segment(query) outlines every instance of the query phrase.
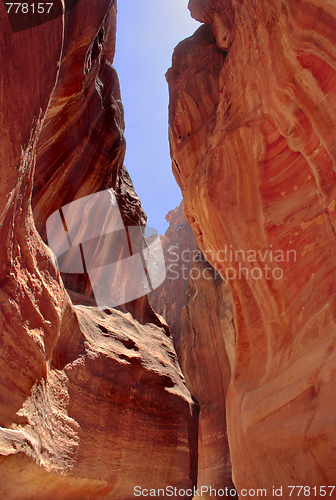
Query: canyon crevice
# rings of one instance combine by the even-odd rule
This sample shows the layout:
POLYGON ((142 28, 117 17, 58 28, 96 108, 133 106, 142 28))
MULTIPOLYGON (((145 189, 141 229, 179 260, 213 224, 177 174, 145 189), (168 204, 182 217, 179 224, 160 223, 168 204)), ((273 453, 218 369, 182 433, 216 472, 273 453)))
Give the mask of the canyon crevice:
MULTIPOLYGON (((87 274, 60 275, 55 258, 47 245, 46 222, 49 216, 66 204, 102 190, 111 189, 111 203, 117 199, 123 223, 129 226, 145 226, 146 218, 123 163, 125 148, 123 113, 117 75, 112 65, 115 45, 116 6, 114 1, 104 0, 94 4, 91 0, 82 1, 50 22, 15 32, 11 28, 4 3, 0 3, 1 31, 1 196, 1 234, 4 245, 0 255, 1 271, 1 316, 0 495, 8 500, 134 498, 134 486, 163 488, 167 485, 188 489, 196 484, 198 408, 186 387, 166 323, 153 312, 146 296, 118 308, 97 308, 87 274)), ((77 231, 90 232, 84 217, 77 231)))
MULTIPOLYGON (((162 241, 166 262, 166 281, 152 293, 116 306, 98 304, 88 272, 66 272, 48 246, 47 221, 64 206, 106 190, 112 200, 101 223, 108 225, 113 207, 118 206, 123 227, 135 229, 143 245, 146 217, 125 165, 124 115, 117 73, 114 68, 117 10, 115 0, 58 1, 54 19, 14 31, 4 3, 0 2, 0 113, 0 233, 4 244, 0 252, 0 368, 0 497, 9 500, 53 500, 134 499, 134 486, 155 490, 169 486, 186 492, 178 498, 192 498, 185 490, 198 486, 237 490, 240 497, 253 498, 249 490, 282 488, 281 498, 291 498, 289 485, 304 485, 315 499, 314 490, 335 485, 336 361, 335 289, 336 147, 336 6, 328 0, 189 0, 191 16, 203 23, 195 33, 176 47, 166 76, 169 86, 169 134, 173 171, 185 203, 168 214, 169 227, 162 241)), ((88 200, 80 216, 72 214, 76 235, 98 237, 86 217, 91 209, 88 200)), ((120 259, 133 250, 129 230, 114 241, 120 259)), ((115 276, 108 286, 123 289, 123 276, 115 276)), ((76 270, 78 253, 69 254, 67 266, 76 270)), ((63 213, 64 232, 70 233, 63 213)))
MULTIPOLYGON (((235 331, 233 323, 232 298, 228 287, 219 274, 208 263, 197 246, 195 237, 184 216, 183 203, 167 215, 169 225, 162 242, 165 256, 167 275, 164 284, 149 295, 150 301, 155 311, 163 315, 169 325, 180 365, 186 379, 185 383, 200 407, 198 430, 198 467, 197 482, 198 486, 210 486, 216 491, 228 488, 228 492, 234 492, 230 456, 226 428, 226 397, 231 374, 231 367, 234 363, 235 331)), ((209 493, 204 492, 201 498, 210 498, 209 493)), ((229 498, 237 498, 234 493, 229 498)))

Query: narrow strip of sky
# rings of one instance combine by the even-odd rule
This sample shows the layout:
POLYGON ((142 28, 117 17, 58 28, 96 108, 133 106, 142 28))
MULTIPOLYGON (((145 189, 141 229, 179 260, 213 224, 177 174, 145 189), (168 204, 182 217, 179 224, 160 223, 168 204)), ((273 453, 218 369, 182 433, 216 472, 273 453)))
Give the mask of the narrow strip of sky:
POLYGON ((169 154, 168 133, 168 91, 165 74, 171 63, 171 59, 174 48, 180 41, 191 35, 200 24, 192 19, 187 8, 187 0, 119 0, 118 5, 117 34, 117 46, 114 64, 119 75, 122 99, 125 110, 126 129, 125 133, 127 145, 125 164, 130 173, 136 191, 148 216, 148 225, 155 228, 163 235, 167 227, 165 216, 168 211, 176 207, 181 202, 181 194, 171 171, 171 162, 169 154))

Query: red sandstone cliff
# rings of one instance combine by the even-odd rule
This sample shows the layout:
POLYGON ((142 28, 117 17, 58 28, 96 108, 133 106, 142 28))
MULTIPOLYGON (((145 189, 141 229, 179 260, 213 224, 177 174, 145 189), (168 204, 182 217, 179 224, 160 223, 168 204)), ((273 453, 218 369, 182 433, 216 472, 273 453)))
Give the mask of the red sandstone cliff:
MULTIPOLYGON (((196 480, 197 412, 185 384, 167 328, 152 311, 146 298, 127 306, 134 314, 121 310, 73 305, 65 288, 54 258, 37 231, 45 238, 45 221, 51 213, 70 201, 106 188, 114 188, 124 221, 132 225, 142 224, 145 218, 127 173, 122 164, 125 146, 123 134, 123 113, 116 74, 112 66, 114 50, 116 8, 112 0, 82 0, 72 9, 49 22, 24 30, 12 32, 4 3, 0 2, 0 57, 1 63, 0 86, 1 132, 0 165, 0 232, 3 244, 0 254, 1 277, 0 396, 0 496, 7 500, 123 499, 134 498, 134 485, 156 488, 168 485, 189 488, 196 480), (33 190, 34 219, 30 205, 33 190)), ((86 276, 73 276, 68 285, 77 302, 90 301, 86 276)))
MULTIPOLYGON (((231 0, 190 0, 189 5, 193 17, 205 23, 193 36, 180 44, 174 52, 172 67, 167 74, 170 90, 170 139, 174 173, 183 193, 186 216, 195 234, 197 243, 212 265, 226 277, 232 294, 236 340, 232 370, 227 399, 227 423, 234 482, 238 490, 265 488, 271 496, 272 486, 283 487, 282 498, 290 498, 289 485, 305 485, 310 498, 314 497, 314 487, 335 485, 336 475, 334 466, 336 409, 335 290, 336 268, 335 222, 336 192, 335 173, 336 79, 336 7, 329 1, 231 0)), ((188 377, 195 377, 195 368, 189 367, 188 377)))

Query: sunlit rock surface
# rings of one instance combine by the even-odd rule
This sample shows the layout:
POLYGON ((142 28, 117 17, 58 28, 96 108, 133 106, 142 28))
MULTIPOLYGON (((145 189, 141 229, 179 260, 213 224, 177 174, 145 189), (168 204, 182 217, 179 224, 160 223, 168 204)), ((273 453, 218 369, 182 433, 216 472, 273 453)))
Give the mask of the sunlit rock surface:
MULTIPOLYGON (((187 386, 199 405, 198 467, 197 482, 198 487, 209 485, 215 490, 227 487, 229 491, 234 489, 231 477, 231 467, 226 428, 226 396, 230 378, 230 360, 233 365, 235 337, 233 322, 231 295, 227 286, 218 273, 205 260, 196 243, 195 237, 185 218, 182 204, 167 215, 169 226, 163 238, 163 246, 166 260, 167 278, 162 286, 150 294, 149 298, 154 310, 164 316, 170 328, 181 368, 186 379, 187 386)), ((202 498, 211 498, 205 492, 202 498)))
MULTIPOLYGON (((127 173, 122 164, 124 152, 123 121, 117 78, 113 67, 116 6, 109 0, 83 0, 72 10, 48 23, 12 34, 4 3, 0 4, 1 29, 0 34, 0 106, 1 110, 0 231, 3 245, 0 254, 1 277, 0 406, 0 497, 9 500, 129 499, 134 497, 134 486, 139 485, 143 488, 188 487, 195 483, 197 463, 197 411, 184 381, 167 327, 152 311, 146 297, 119 309, 74 306, 61 279, 55 258, 36 230, 34 223, 45 240, 45 221, 51 213, 74 199, 108 188, 115 189, 124 222, 140 225, 146 219, 127 173), (34 220, 31 207, 36 154, 37 167, 34 185, 34 220)), ((68 283, 78 302, 91 302, 83 276, 84 288, 78 285, 78 276, 68 283)))
POLYGON ((234 482, 237 488, 267 488, 270 495, 272 486, 283 486, 283 498, 289 498, 289 485, 305 485, 311 488, 335 484, 336 414, 335 290, 336 266, 335 225, 336 210, 335 156, 336 94, 335 86, 336 52, 336 7, 331 1, 210 1, 190 0, 191 13, 206 25, 177 47, 167 76, 170 88, 170 139, 174 173, 183 193, 186 216, 193 229, 199 247, 216 269, 227 277, 233 300, 236 341, 233 366, 227 401, 227 423, 234 482))
POLYGON ((190 272, 194 258, 199 262, 204 261, 204 259, 196 244, 195 238, 191 229, 185 218, 183 208, 183 201, 179 206, 167 214, 166 219, 169 225, 165 234, 162 238, 162 244, 165 256, 166 274, 166 280, 163 286, 160 287, 149 295, 151 305, 153 306, 154 310, 163 316, 167 322, 174 338, 181 333, 181 312, 185 294, 189 287, 190 272))
MULTIPOLYGON (((37 228, 43 240, 47 243, 46 222, 49 216, 64 205, 90 194, 112 187, 116 194, 124 225, 145 225, 147 218, 141 207, 141 203, 134 190, 129 174, 123 164, 126 147, 124 135, 124 116, 117 73, 112 65, 115 48, 116 14, 114 6, 109 16, 105 17, 107 7, 110 2, 103 2, 91 13, 90 1, 75 8, 66 14, 66 28, 63 46, 63 53, 57 85, 49 106, 37 147, 37 155, 32 202, 34 217, 37 228), (90 12, 90 24, 83 12, 90 12)), ((74 304, 96 305, 90 281, 87 273, 62 273, 63 280, 74 304)), ((151 310, 146 298, 141 298, 125 306, 140 322, 147 322, 149 315, 154 323, 161 325, 151 310)), ((80 232, 90 232, 83 221, 80 232)))

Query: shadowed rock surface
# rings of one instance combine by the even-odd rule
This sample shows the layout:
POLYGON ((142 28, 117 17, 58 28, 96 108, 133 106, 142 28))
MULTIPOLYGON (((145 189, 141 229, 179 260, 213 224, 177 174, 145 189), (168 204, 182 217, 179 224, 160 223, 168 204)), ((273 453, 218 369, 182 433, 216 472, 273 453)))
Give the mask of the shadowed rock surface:
MULTIPOLYGON (((169 326, 182 371, 186 379, 186 384, 199 405, 198 465, 197 486, 211 486, 216 491, 227 487, 229 491, 234 489, 231 477, 231 467, 226 428, 226 396, 231 374, 230 366, 234 361, 235 332, 233 322, 231 294, 226 284, 215 270, 205 260, 196 243, 195 237, 185 218, 182 204, 166 216, 169 226, 163 238, 163 245, 166 261, 167 277, 163 285, 148 296, 155 311, 163 315, 169 326)), ((202 498, 211 498, 204 493, 202 498)), ((229 498, 236 498, 234 494, 229 498)))
MULTIPOLYGON (((46 241, 45 222, 51 213, 75 199, 108 188, 116 192, 124 223, 136 225, 145 223, 145 217, 126 170, 122 164, 125 147, 123 132, 123 113, 116 74, 112 66, 114 50, 116 6, 111 0, 81 0, 76 7, 50 22, 16 33, 11 30, 4 3, 0 3, 1 112, 0 229, 3 245, 0 255, 1 274, 0 409, 0 497, 10 500, 134 499, 134 486, 162 488, 168 485, 187 489, 195 483, 197 466, 197 409, 185 384, 166 324, 153 313, 146 297, 120 308, 103 310, 82 305, 74 306, 64 286, 54 257, 39 235, 46 241), (33 190, 33 180, 36 156, 37 166, 33 190), (34 217, 31 208, 31 196, 33 191, 34 217)), ((67 283, 78 303, 90 303, 92 297, 87 289, 87 276, 73 276, 67 283)))
POLYGON ((227 422, 234 482, 238 489, 283 487, 283 498, 290 498, 289 485, 303 484, 310 488, 336 484, 333 461, 336 445, 334 429, 336 420, 335 282, 336 274, 335 216, 336 198, 335 167, 335 132, 336 9, 332 2, 260 0, 254 2, 229 0, 208 1, 190 0, 189 5, 193 16, 206 24, 175 49, 172 67, 167 74, 170 90, 170 135, 173 170, 184 197, 186 217, 194 232, 198 245, 211 264, 227 278, 232 295, 236 338, 231 378, 227 398, 227 422))

